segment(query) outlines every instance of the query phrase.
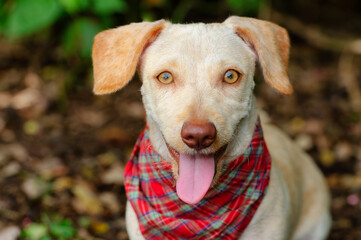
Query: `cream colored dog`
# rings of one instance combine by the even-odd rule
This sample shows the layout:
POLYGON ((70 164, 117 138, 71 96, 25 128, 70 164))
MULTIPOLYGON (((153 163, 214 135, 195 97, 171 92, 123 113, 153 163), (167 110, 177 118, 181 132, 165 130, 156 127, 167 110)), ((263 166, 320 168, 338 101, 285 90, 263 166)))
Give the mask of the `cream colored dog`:
MULTIPOLYGON (((93 48, 94 82, 94 94, 107 94, 119 90, 131 80, 137 68, 143 84, 141 88, 152 145, 164 160, 173 162, 174 178, 179 178, 177 154, 217 154, 222 156, 218 159, 212 184, 217 184, 217 174, 221 166, 242 155, 250 143, 258 115, 255 106, 255 98, 253 94, 255 66, 256 62, 260 63, 266 82, 277 91, 283 94, 291 94, 293 90, 287 75, 287 69, 289 50, 289 40, 286 30, 274 24, 256 19, 237 17, 229 17, 225 22, 212 24, 173 24, 164 20, 136 23, 105 31, 96 36, 93 48), (184 129, 189 123, 198 126, 207 126, 202 129, 212 136, 202 141, 194 141, 184 136, 184 129)), ((319 240, 327 237, 331 221, 329 210, 330 203, 328 189, 322 176, 310 157, 297 146, 280 130, 261 119, 266 142, 272 158, 271 178, 268 191, 256 213, 240 239, 270 240, 294 239, 299 240, 319 240)), ((137 218, 131 206, 127 203, 127 229, 131 239, 144 239, 139 230, 137 218)), ((197 194, 198 199, 205 194, 197 194)))

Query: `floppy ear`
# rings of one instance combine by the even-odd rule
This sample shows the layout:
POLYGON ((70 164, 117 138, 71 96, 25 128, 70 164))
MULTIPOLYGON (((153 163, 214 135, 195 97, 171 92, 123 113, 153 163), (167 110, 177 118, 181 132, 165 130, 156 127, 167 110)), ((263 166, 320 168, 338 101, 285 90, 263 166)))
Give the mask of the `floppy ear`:
POLYGON ((149 22, 133 23, 129 25, 123 26, 117 28, 104 31, 95 36, 92 52, 93 67, 94 75, 94 85, 93 92, 96 94, 104 94, 111 93, 120 89, 128 83, 132 78, 135 72, 137 66, 138 60, 144 49, 148 45, 155 39, 164 27, 166 22, 165 20, 161 20, 154 22, 149 22))
POLYGON ((224 21, 224 24, 231 26, 235 31, 255 52, 258 58, 263 71, 264 78, 268 84, 280 93, 288 95, 292 94, 293 90, 288 78, 287 71, 290 44, 288 35, 285 29, 275 24, 265 21, 250 18, 231 16, 224 21))

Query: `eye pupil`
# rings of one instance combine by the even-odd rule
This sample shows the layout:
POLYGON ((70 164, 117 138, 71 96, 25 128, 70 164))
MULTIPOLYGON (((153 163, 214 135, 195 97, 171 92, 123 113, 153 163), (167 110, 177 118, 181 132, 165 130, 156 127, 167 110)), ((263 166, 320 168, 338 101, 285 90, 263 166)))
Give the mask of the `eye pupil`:
POLYGON ((169 73, 163 73, 162 75, 163 79, 168 80, 170 76, 169 73))
POLYGON ((234 78, 233 77, 233 73, 229 71, 226 73, 226 77, 230 79, 234 78))

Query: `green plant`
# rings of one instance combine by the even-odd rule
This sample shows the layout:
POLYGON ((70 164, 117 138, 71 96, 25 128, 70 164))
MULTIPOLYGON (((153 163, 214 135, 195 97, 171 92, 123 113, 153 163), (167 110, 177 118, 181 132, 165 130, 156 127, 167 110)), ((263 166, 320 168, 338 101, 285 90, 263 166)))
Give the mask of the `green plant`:
POLYGON ((4 33, 6 37, 16 38, 24 36, 32 33, 38 30, 50 25, 60 17, 62 9, 60 4, 58 1, 48 0, 39 0, 35 1, 27 0, 18 0, 13 2, 8 8, 9 12, 5 19, 4 29, 4 33))
POLYGON ((20 236, 20 238, 24 239, 33 240, 69 240, 74 238, 77 232, 73 226, 71 221, 67 219, 63 219, 61 216, 56 216, 51 219, 45 214, 42 215, 41 223, 31 223, 25 227, 20 236))
POLYGON ((95 34, 108 26, 112 21, 113 14, 122 14, 127 8, 127 3, 123 0, 27 0, 0 0, 2 7, 0 10, 0 33, 9 39, 18 39, 38 33, 43 30, 49 29, 53 25, 53 31, 60 32, 63 50, 69 54, 79 54, 84 57, 90 57, 92 42, 95 34))
POLYGON ((258 12, 259 9, 261 4, 265 1, 263 0, 227 0, 227 2, 229 5, 233 13, 240 15, 253 15, 258 12))
POLYGON ((9 39, 19 39, 45 32, 51 32, 47 36, 49 40, 53 37, 57 44, 61 46, 61 50, 68 55, 79 55, 86 58, 90 57, 93 38, 96 33, 104 29, 135 21, 142 19, 150 21, 161 18, 168 18, 176 22, 184 22, 189 12, 197 9, 204 14, 211 16, 219 14, 221 16, 230 11, 235 14, 242 15, 256 15, 260 6, 265 0, 220 0, 212 2, 208 2, 204 0, 195 1, 189 0, 172 1, 168 0, 143 0, 139 1, 127 0, 14 0, 0 0, 0 34, 9 39))

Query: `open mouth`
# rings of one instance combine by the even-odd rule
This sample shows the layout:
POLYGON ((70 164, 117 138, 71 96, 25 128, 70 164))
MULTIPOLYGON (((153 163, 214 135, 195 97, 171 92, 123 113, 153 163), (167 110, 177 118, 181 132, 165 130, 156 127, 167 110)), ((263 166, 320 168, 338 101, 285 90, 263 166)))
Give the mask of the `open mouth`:
POLYGON ((176 183, 176 189, 178 197, 183 201, 189 204, 195 204, 199 202, 206 194, 212 182, 215 175, 215 171, 217 164, 223 155, 228 145, 223 146, 213 154, 202 154, 198 153, 192 154, 180 153, 178 152, 167 144, 168 149, 172 156, 177 162, 179 171, 179 176, 176 183))

